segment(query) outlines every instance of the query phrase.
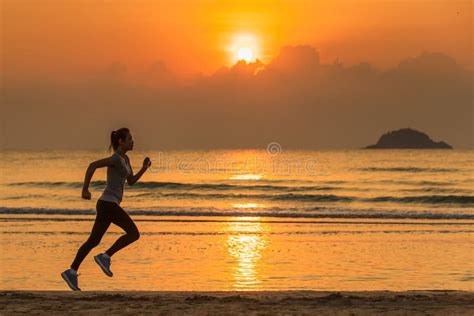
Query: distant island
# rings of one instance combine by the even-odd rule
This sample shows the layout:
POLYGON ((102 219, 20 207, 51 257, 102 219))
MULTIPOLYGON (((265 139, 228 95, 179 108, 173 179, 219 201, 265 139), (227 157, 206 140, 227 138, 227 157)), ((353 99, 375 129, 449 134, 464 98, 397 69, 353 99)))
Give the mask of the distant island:
POLYGON ((395 131, 391 131, 382 135, 376 144, 365 147, 365 149, 453 149, 453 147, 446 143, 442 141, 438 142, 433 141, 428 135, 422 132, 408 128, 404 128, 395 131))

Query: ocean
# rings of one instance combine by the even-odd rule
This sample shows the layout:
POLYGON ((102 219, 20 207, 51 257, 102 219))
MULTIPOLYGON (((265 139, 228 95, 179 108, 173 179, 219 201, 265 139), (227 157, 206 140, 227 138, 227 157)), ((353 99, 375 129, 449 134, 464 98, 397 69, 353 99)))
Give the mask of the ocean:
MULTIPOLYGON (((132 151, 128 153, 135 173, 139 170, 145 156, 152 158, 152 166, 134 187, 126 185, 122 206, 136 221, 141 233, 141 239, 113 257, 114 279, 106 280, 92 261, 92 254, 82 263, 80 281, 84 290, 267 290, 282 289, 341 290, 473 289, 474 271, 473 231, 474 217, 474 150, 337 150, 303 151, 286 150, 274 142, 265 150, 153 151, 132 151)), ((96 170, 90 187, 92 201, 80 199, 85 171, 89 163, 110 155, 105 151, 52 151, 5 151, 1 152, 0 260, 0 288, 5 289, 64 289, 65 285, 58 275, 71 263, 77 249, 88 236, 95 213, 95 203, 105 186, 105 169, 96 170)), ((101 250, 121 234, 120 229, 113 227, 96 250, 101 250)))

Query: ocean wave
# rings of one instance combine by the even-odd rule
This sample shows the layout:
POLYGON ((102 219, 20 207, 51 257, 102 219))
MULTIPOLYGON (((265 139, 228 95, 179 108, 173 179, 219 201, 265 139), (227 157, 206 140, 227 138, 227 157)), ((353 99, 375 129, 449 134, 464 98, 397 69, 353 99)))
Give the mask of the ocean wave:
MULTIPOLYGON (((57 187, 78 188, 82 188, 83 184, 83 182, 70 182, 56 181, 54 182, 17 182, 9 183, 6 185, 13 186, 21 186, 42 187, 57 187)), ((106 181, 92 181, 90 184, 91 187, 102 187, 106 185, 106 181)))
MULTIPOLYGON (((415 184, 423 186, 434 186, 439 185, 437 186, 450 185, 454 184, 451 182, 433 181, 428 181, 424 180, 426 181, 421 181, 415 182, 415 184)), ((409 181, 408 183, 410 183, 409 181)), ((412 181, 411 183, 413 183, 412 181)))
POLYGON ((285 194, 235 194, 213 193, 204 194, 202 193, 195 193, 179 192, 173 193, 151 192, 147 192, 139 194, 133 196, 136 197, 160 197, 169 198, 169 197, 185 199, 240 199, 259 200, 282 201, 319 202, 336 202, 341 201, 349 202, 355 200, 355 197, 344 196, 340 196, 329 194, 295 194, 291 193, 285 194))
POLYGON ((206 183, 200 184, 186 183, 164 182, 142 182, 134 185, 138 188, 159 188, 168 189, 191 190, 217 190, 215 191, 224 190, 247 190, 270 191, 309 191, 332 190, 336 190, 341 188, 330 186, 285 186, 263 185, 239 185, 223 183, 217 184, 210 184, 206 183))
MULTIPOLYGON (((378 234, 460 234, 473 233, 474 230, 445 230, 447 229, 435 230, 431 229, 425 230, 416 229, 402 230, 398 229, 388 230, 340 230, 335 229, 331 230, 298 231, 278 231, 274 232, 270 231, 242 231, 238 230, 216 231, 193 232, 173 231, 141 232, 140 235, 145 236, 164 236, 168 235, 175 236, 218 236, 241 235, 251 235, 249 236, 262 235, 266 236, 269 235, 355 235, 378 234)), ((0 234, 17 235, 41 235, 45 236, 70 235, 87 236, 91 233, 87 231, 0 231, 0 234)), ((108 235, 122 235, 122 232, 111 232, 107 232, 108 235)))
MULTIPOLYGON (((418 180, 403 180, 395 178, 385 179, 375 179, 361 179, 352 183, 354 185, 364 186, 368 185, 372 187, 366 189, 372 189, 374 185, 378 187, 382 184, 383 185, 389 184, 390 185, 397 184, 395 185, 417 186, 421 187, 432 186, 436 186, 441 187, 445 186, 450 187, 455 186, 462 182, 468 182, 459 180, 455 181, 440 181, 418 180)), ((405 179, 406 177, 402 178, 405 179)))
POLYGON ((456 185, 456 182, 440 181, 429 181, 425 180, 417 181, 402 180, 394 179, 383 179, 379 180, 366 180, 362 182, 364 183, 377 184, 377 183, 388 184, 398 184, 402 185, 419 186, 441 186, 439 187, 446 186, 451 186, 456 185))
POLYGON ((426 192, 445 193, 473 193, 473 191, 471 190, 461 188, 455 189, 457 188, 440 188, 432 187, 429 187, 425 188, 421 188, 405 189, 401 189, 398 191, 403 192, 426 192))
MULTIPOLYGON (((209 207, 195 208, 167 207, 157 208, 144 210, 132 209, 126 211, 135 216, 164 216, 187 217, 258 217, 308 219, 371 219, 422 219, 445 220, 474 220, 474 214, 459 213, 459 214, 428 211, 412 212, 397 211, 344 209, 334 209, 314 208, 312 212, 310 209, 298 209, 268 208, 255 211, 242 211, 232 208, 226 209, 209 207)), ((0 207, 0 214, 5 215, 95 215, 97 211, 90 209, 59 209, 37 208, 16 208, 0 207)))
POLYGON ((416 173, 427 172, 431 173, 442 172, 455 172, 460 171, 459 169, 451 168, 431 168, 411 167, 369 167, 365 168, 359 168, 358 170, 362 171, 375 172, 411 172, 416 173))
MULTIPOLYGON (((186 190, 248 190, 271 191, 325 191, 342 189, 339 187, 323 185, 319 186, 285 186, 263 185, 242 185, 222 183, 215 184, 205 183, 190 183, 168 182, 163 182, 149 181, 147 182, 139 182, 134 184, 132 188, 139 189, 163 189, 186 190)), ((10 183, 9 186, 25 186, 48 187, 57 187, 82 188, 83 184, 82 182, 17 182, 15 183, 10 183)), ((90 183, 90 187, 97 188, 104 187, 107 183, 104 181, 95 181, 90 183)))
POLYGON ((198 199, 202 200, 213 199, 224 199, 229 200, 238 199, 238 200, 245 199, 249 200, 284 201, 307 202, 352 202, 356 201, 365 202, 419 203, 424 204, 448 204, 469 205, 474 203, 474 196, 464 195, 432 195, 410 196, 381 196, 369 198, 328 194, 297 194, 293 193, 281 194, 250 194, 204 193, 182 192, 165 193, 163 192, 145 192, 133 196, 136 197, 165 198, 192 199, 198 199))
MULTIPOLYGON (((448 195, 429 195, 401 196, 395 195, 370 197, 327 194, 311 194, 310 191, 325 190, 332 190, 337 189, 341 190, 357 191, 357 189, 319 186, 305 187, 272 186, 258 185, 252 185, 208 184, 198 184, 163 182, 143 182, 140 188, 166 188, 172 191, 162 190, 142 190, 137 192, 131 193, 130 198, 171 199, 206 200, 247 200, 256 201, 260 200, 267 201, 285 202, 290 201, 305 203, 316 202, 349 202, 380 203, 384 202, 391 203, 397 203, 430 204, 434 205, 451 204, 462 206, 470 206, 474 204, 474 196, 470 195, 456 195, 452 194, 448 195), (260 192, 254 192, 232 193, 239 190, 262 191, 260 192), (298 192, 308 191, 310 193, 298 193, 298 192)), ((2 200, 16 200, 26 198, 52 198, 64 200, 76 199, 76 196, 72 197, 55 194, 47 195, 29 194, 31 195, 23 195, 5 196, 2 200)), ((449 189, 433 187, 435 188, 417 189, 400 189, 400 191, 407 192, 443 192, 447 193, 462 192, 472 192, 455 188, 449 189)), ((51 182, 47 183, 61 186, 66 186, 77 185, 73 182, 51 182)), ((32 182, 23 182, 9 185, 28 185, 32 182)), ((33 184, 46 185, 46 182, 35 182, 33 184)))
POLYGON ((366 199, 366 201, 373 202, 387 202, 410 203, 437 204, 474 204, 474 196, 454 195, 426 195, 424 196, 401 196, 403 197, 385 196, 377 197, 366 199))

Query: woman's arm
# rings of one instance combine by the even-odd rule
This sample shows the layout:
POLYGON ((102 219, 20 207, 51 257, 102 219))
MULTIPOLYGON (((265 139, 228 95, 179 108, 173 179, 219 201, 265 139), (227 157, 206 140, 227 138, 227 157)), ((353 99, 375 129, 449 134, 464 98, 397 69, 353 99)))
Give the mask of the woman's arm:
POLYGON ((151 162, 150 158, 146 157, 143 162, 143 165, 139 172, 134 175, 133 174, 133 170, 131 174, 127 179, 127 183, 130 185, 132 185, 136 183, 150 166, 151 166, 151 162))
POLYGON ((111 156, 100 160, 95 161, 89 164, 88 168, 87 168, 84 180, 83 188, 82 193, 82 198, 85 199, 90 200, 91 198, 91 194, 88 189, 93 175, 96 169, 112 165, 114 165, 114 163, 111 156))

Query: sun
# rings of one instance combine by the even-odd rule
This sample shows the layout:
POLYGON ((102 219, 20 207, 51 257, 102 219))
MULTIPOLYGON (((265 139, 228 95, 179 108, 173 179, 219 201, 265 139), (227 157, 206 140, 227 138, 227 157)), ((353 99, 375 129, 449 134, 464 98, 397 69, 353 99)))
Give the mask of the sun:
POLYGON ((228 50, 230 54, 231 62, 234 64, 239 61, 244 61, 248 63, 253 62, 259 59, 260 51, 260 45, 258 37, 256 35, 249 33, 240 33, 234 35, 231 39, 231 41, 228 47, 228 50))
POLYGON ((253 57, 254 55, 252 49, 248 47, 242 47, 238 49, 237 53, 237 57, 239 61, 242 60, 249 62, 253 61, 253 57))

